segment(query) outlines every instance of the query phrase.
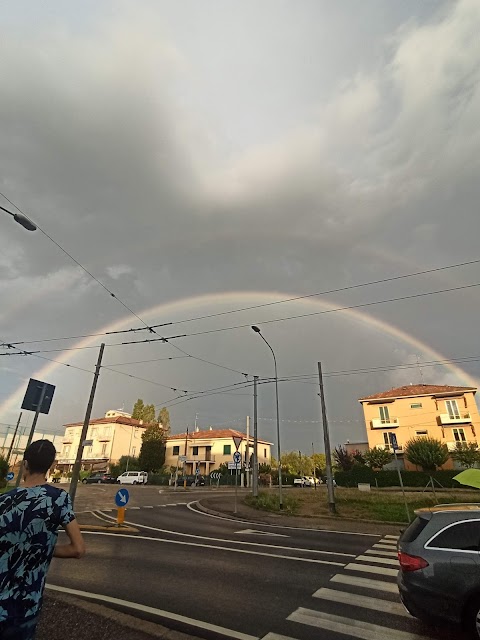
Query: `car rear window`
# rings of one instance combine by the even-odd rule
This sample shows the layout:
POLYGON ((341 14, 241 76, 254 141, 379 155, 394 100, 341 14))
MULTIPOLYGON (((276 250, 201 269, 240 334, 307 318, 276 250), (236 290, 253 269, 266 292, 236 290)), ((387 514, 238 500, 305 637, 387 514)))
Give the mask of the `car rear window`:
POLYGON ((480 521, 476 520, 471 521, 463 522, 449 526, 438 534, 428 543, 428 547, 447 549, 451 549, 467 551, 480 551, 480 521))
POLYGON ((429 521, 427 518, 417 517, 407 528, 404 532, 401 537, 401 542, 410 543, 417 539, 420 534, 425 528, 429 521))

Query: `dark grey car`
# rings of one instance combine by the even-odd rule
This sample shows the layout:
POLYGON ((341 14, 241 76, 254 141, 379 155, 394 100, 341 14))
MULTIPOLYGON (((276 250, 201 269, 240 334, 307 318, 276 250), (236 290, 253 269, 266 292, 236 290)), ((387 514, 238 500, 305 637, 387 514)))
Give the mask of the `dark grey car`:
POLYGON ((398 575, 398 585, 401 598, 405 606, 413 616, 426 620, 443 620, 462 625, 473 633, 473 637, 480 639, 480 504, 451 504, 415 511, 417 517, 401 536, 398 545, 401 569, 398 575))

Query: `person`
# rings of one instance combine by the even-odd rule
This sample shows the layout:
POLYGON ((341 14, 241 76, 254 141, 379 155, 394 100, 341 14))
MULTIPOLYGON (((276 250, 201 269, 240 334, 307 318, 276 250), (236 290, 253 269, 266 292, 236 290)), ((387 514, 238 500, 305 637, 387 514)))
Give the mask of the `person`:
POLYGON ((48 440, 38 440, 30 444, 25 451, 22 470, 24 485, 0 496, 0 640, 33 640, 41 606, 46 576, 52 557, 65 558, 81 558, 85 552, 84 541, 73 511, 70 496, 63 490, 46 483, 45 476, 55 459, 56 451, 53 443, 48 440), (56 544, 60 526, 64 528, 70 541, 66 544, 56 544))

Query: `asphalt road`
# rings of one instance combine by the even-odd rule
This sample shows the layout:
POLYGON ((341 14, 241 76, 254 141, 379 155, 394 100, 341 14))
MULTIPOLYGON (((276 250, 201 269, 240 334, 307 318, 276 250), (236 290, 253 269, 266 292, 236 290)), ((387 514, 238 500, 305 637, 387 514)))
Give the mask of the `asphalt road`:
MULTIPOLYGON (((341 640, 347 638, 410 640, 428 637, 444 640, 461 637, 456 630, 429 628, 407 615, 400 604, 395 586, 396 568, 395 537, 299 529, 240 522, 196 512, 194 501, 206 492, 159 491, 156 487, 133 487, 126 519, 141 531, 135 536, 87 532, 88 555, 78 563, 53 560, 48 579, 49 585, 70 589, 138 616, 203 637, 275 640, 341 640)), ((76 505, 111 508, 112 498, 118 487, 82 487, 76 505)), ((92 517, 108 520, 114 516, 114 511, 105 510, 92 517)))

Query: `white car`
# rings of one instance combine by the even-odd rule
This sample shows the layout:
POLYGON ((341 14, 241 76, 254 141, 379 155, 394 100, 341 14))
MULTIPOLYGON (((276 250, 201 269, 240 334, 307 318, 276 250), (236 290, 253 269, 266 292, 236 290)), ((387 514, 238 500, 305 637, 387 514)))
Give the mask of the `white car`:
POLYGON ((147 472, 143 471, 128 471, 120 475, 117 479, 117 483, 122 484, 147 484, 148 476, 147 472))
POLYGON ((311 487, 316 485, 314 484, 320 484, 320 480, 311 476, 310 477, 306 476, 302 476, 301 478, 295 478, 293 482, 294 486, 311 487))

